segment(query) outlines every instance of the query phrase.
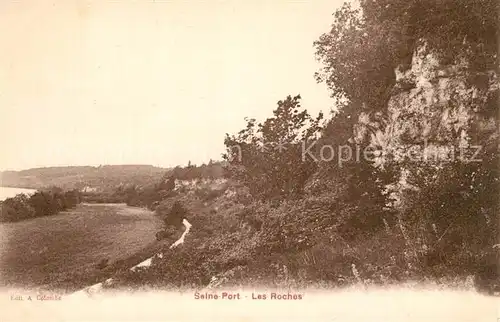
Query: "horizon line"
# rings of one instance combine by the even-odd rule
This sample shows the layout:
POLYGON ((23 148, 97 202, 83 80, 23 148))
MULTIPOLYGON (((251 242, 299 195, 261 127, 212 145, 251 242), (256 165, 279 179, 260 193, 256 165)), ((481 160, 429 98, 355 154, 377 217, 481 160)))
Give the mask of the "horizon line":
MULTIPOLYGON (((102 164, 96 165, 98 164, 74 165, 63 165, 41 166, 33 167, 29 168, 5 169, 0 169, 0 173, 7 172, 18 172, 23 171, 34 170, 60 168, 78 168, 90 167, 95 168, 115 166, 144 166, 167 170, 176 168, 177 167, 184 167, 188 164, 182 165, 180 164, 172 166, 166 166, 150 164, 142 163, 125 163, 123 164, 102 164)), ((197 166, 208 165, 208 162, 203 162, 199 164, 193 162, 192 165, 197 166)), ((212 160, 214 163, 223 162, 223 160, 212 160)))

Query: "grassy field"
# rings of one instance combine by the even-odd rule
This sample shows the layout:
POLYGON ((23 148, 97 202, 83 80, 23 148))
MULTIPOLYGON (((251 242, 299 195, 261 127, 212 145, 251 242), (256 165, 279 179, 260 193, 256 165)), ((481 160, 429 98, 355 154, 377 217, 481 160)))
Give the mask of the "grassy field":
POLYGON ((161 221, 148 210, 130 207, 123 204, 81 204, 76 209, 53 216, 38 218, 17 223, 0 224, 1 247, 0 252, 0 279, 2 287, 58 289, 74 290, 92 283, 119 269, 132 266, 154 253, 161 243, 156 242, 155 234, 161 227, 161 221), (104 259, 109 260, 109 265, 104 269, 99 269, 95 266, 104 259))

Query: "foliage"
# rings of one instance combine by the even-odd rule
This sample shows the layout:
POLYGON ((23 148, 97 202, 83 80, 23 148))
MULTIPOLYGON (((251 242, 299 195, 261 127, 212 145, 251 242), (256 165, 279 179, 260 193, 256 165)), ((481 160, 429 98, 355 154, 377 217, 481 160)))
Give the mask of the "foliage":
POLYGON ((76 190, 64 191, 56 186, 51 188, 37 191, 33 195, 29 196, 22 194, 17 195, 12 198, 8 198, 0 203, 0 222, 14 222, 37 217, 53 215, 65 210, 76 206, 81 200, 80 193, 76 190))
POLYGON ((126 201, 123 196, 118 196, 114 194, 110 193, 100 193, 86 192, 81 194, 82 202, 89 203, 126 203, 126 201))
MULTIPOLYGON (((422 0, 380 0, 376 1, 362 0, 358 10, 346 4, 336 12, 331 30, 323 35, 315 43, 317 57, 325 66, 317 76, 318 81, 323 81, 329 86, 340 110, 325 129, 324 137, 336 142, 348 140, 361 113, 373 115, 377 113, 384 115, 387 111, 387 103, 395 82, 395 69, 408 69, 415 47, 425 44, 427 49, 437 55, 442 65, 465 63, 465 69, 461 71, 473 81, 475 86, 486 86, 478 74, 492 71, 498 73, 499 2, 494 0, 457 1, 453 0, 430 1, 422 0)), ((406 243, 408 255, 414 265, 423 271, 434 265, 454 272, 474 272, 485 250, 492 245, 498 229, 494 219, 498 211, 498 186, 497 137, 492 144, 485 139, 476 139, 477 145, 491 145, 483 163, 470 163, 463 160, 438 165, 418 163, 388 163, 384 171, 375 170, 368 162, 349 165, 343 169, 323 163, 318 173, 319 187, 342 183, 350 205, 361 208, 367 205, 374 205, 373 211, 367 209, 356 214, 346 226, 354 237, 363 234, 363 229, 352 229, 361 218, 359 214, 375 212, 392 227, 397 227, 406 243), (381 188, 395 179, 394 174, 403 168, 414 174, 411 183, 420 190, 405 192, 403 213, 389 215, 381 206, 389 201, 381 188)), ((494 103, 499 90, 492 92, 484 112, 491 116, 498 110, 498 104, 494 103)), ((473 137, 479 135, 480 130, 472 124, 471 133, 473 137)), ((453 148, 453 140, 444 143, 453 148)))
POLYGON ((176 167, 170 171, 166 171, 160 179, 154 178, 145 184, 139 185, 131 183, 123 184, 118 185, 111 195, 102 198, 103 201, 110 200, 117 200, 114 202, 125 202, 128 206, 146 207, 153 210, 157 207, 160 202, 166 199, 177 196, 176 185, 176 180, 186 181, 195 180, 211 180, 223 178, 224 174, 223 168, 220 162, 216 162, 210 161, 209 164, 203 164, 200 166, 189 164, 185 167, 176 167))
POLYGON ((409 238, 419 241, 411 245, 414 252, 416 248, 424 247, 426 251, 420 254, 421 264, 442 270, 449 269, 459 270, 462 274, 475 272, 480 266, 484 265, 483 261, 496 242, 499 230, 497 217, 498 211, 498 193, 499 189, 498 156, 487 156, 480 162, 463 162, 457 161, 448 163, 437 169, 421 167, 419 173, 411 179, 413 184, 417 185, 422 188, 418 192, 408 191, 404 199, 404 211, 402 219, 407 227, 409 238), (427 178, 434 178, 430 183, 427 178), (433 177, 428 174, 433 173, 433 177))
POLYGON ((498 17, 499 3, 495 0, 474 0, 470 1, 448 0, 433 1, 429 0, 362 0, 358 9, 347 3, 335 13, 331 30, 320 37, 315 43, 317 57, 324 65, 323 70, 317 74, 317 79, 326 83, 332 91, 332 96, 341 106, 346 101, 358 104, 364 103, 372 111, 385 111, 386 103, 395 80, 394 69, 399 66, 408 68, 415 47, 423 41, 441 58, 444 64, 457 62, 465 58, 471 63, 471 68, 478 71, 498 70, 498 59, 497 54, 500 25, 498 17))
POLYGON ((1 210, 0 217, 0 221, 5 222, 9 222, 18 221, 35 217, 35 209, 31 205, 29 201, 31 199, 25 194, 19 194, 12 198, 9 198, 1 202, 0 203, 1 210))
POLYGON ((235 135, 227 134, 225 139, 226 153, 224 157, 229 163, 229 176, 248 187, 253 196, 263 199, 277 199, 300 196, 307 180, 316 169, 315 161, 308 158, 303 158, 303 145, 317 138, 321 127, 320 122, 324 116, 320 113, 315 120, 308 114, 307 110, 301 110, 300 95, 293 97, 289 96, 284 100, 278 102, 278 107, 273 112, 274 116, 267 119, 262 123, 257 124, 255 119, 248 119, 247 127, 235 135))
POLYGON ((225 174, 224 172, 224 168, 221 162, 215 162, 210 160, 208 164, 203 164, 199 166, 194 165, 190 163, 184 167, 178 166, 173 169, 166 174, 170 177, 179 180, 187 180, 187 181, 199 179, 217 179, 224 178, 225 174))

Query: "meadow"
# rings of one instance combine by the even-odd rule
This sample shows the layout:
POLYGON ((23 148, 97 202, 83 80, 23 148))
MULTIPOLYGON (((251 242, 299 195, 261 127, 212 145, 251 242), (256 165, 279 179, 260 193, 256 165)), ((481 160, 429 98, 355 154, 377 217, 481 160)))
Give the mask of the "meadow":
POLYGON ((0 234, 3 246, 0 250, 0 279, 3 287, 32 289, 49 288, 75 289, 86 285, 120 267, 120 265, 133 266, 154 251, 156 244, 155 233, 161 226, 161 221, 148 210, 126 206, 125 204, 79 204, 76 208, 51 216, 34 218, 20 222, 0 224, 0 234), (96 266, 103 260, 109 262, 108 266, 100 269, 96 266))

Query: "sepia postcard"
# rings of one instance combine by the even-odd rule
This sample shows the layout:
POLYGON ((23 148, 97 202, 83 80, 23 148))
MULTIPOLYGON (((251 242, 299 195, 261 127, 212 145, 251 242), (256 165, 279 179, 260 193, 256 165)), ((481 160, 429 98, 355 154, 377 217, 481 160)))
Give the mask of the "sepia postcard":
POLYGON ((153 322, 198 321, 373 321, 500 322, 500 168, 499 157, 500 55, 500 1, 489 0, 0 0, 0 322, 57 321, 153 322))

